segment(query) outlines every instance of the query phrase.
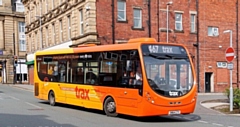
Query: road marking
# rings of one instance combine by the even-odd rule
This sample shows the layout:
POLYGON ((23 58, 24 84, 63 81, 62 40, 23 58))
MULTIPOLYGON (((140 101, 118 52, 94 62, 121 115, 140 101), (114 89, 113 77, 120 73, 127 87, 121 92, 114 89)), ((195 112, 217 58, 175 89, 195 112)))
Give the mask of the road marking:
POLYGON ((7 96, 15 100, 21 100, 17 98, 12 96, 7 96))
POLYGON ((214 123, 212 123, 212 125, 219 126, 224 126, 222 124, 214 123))
POLYGON ((227 126, 230 127, 235 127, 233 126, 227 126))
POLYGON ((201 123, 206 123, 207 124, 209 122, 205 121, 199 120, 197 121, 201 123))
POLYGON ((28 102, 24 102, 27 104, 34 107, 39 109, 43 109, 43 108, 34 104, 28 102))

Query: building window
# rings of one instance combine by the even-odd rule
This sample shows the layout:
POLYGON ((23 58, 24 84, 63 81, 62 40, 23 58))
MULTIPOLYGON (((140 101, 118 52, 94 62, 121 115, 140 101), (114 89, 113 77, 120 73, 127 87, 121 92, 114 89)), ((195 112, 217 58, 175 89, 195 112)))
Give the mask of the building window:
POLYGON ((46 34, 45 32, 46 36, 46 40, 45 45, 47 48, 48 44, 48 38, 49 40, 48 36, 49 32, 48 31, 48 27, 46 27, 46 34))
POLYGON ((80 12, 80 35, 83 35, 84 33, 84 25, 83 14, 83 10, 78 11, 80 12))
POLYGON ((208 26, 208 36, 218 36, 219 35, 218 28, 219 27, 214 27, 210 26, 209 28, 208 26))
POLYGON ((191 31, 192 33, 196 32, 196 14, 191 14, 191 31))
POLYGON ((182 24, 182 13, 175 13, 175 30, 180 31, 184 30, 183 29, 182 24))
POLYGON ((52 44, 55 44, 55 26, 56 25, 52 24, 52 44))
MULTIPOLYGON (((22 2, 20 1, 22 0, 17 0, 16 3, 16 12, 24 12, 24 6, 22 2)), ((2 4, 2 0, 0 0, 0 5, 2 5, 1 2, 2 4)))
POLYGON ((126 21, 126 1, 122 0, 118 0, 117 4, 118 12, 118 21, 126 21))
POLYGON ((69 16, 67 17, 68 21, 68 39, 71 40, 71 16, 69 16))
POLYGON ((19 51, 26 51, 26 45, 25 30, 25 23, 23 22, 19 22, 19 51))
POLYGON ((63 31, 62 20, 59 20, 60 33, 60 42, 64 41, 63 40, 63 31))
POLYGON ((227 62, 217 62, 217 67, 220 68, 227 68, 227 62))
POLYGON ((142 28, 142 10, 140 9, 134 9, 134 15, 133 13, 134 21, 134 28, 142 28))

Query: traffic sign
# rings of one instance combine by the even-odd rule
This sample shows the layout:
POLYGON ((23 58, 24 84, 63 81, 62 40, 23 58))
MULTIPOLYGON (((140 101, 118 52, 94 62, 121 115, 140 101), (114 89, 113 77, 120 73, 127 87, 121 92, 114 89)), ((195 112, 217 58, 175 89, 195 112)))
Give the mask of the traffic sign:
POLYGON ((227 68, 230 70, 234 69, 233 68, 233 63, 228 63, 227 68))
POLYGON ((232 61, 234 58, 234 49, 232 47, 228 47, 225 53, 225 57, 228 62, 232 62, 232 61))

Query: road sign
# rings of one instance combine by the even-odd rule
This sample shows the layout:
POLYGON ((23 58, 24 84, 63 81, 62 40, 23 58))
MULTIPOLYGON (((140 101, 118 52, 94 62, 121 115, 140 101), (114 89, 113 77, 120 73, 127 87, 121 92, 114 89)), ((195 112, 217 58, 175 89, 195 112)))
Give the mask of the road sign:
POLYGON ((232 61, 234 58, 234 49, 232 47, 228 47, 225 53, 225 57, 228 62, 232 62, 232 61))
POLYGON ((233 63, 228 63, 227 68, 230 70, 234 69, 233 68, 233 63))

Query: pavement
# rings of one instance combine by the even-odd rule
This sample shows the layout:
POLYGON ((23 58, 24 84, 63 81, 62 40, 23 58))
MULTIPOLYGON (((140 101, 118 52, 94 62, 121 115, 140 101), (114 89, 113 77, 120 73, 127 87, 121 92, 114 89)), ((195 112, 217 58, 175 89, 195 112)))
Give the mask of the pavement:
MULTIPOLYGON (((212 108, 218 106, 225 105, 229 105, 229 103, 224 103, 215 101, 214 103, 214 101, 210 102, 206 102, 208 99, 206 99, 204 101, 200 99, 200 105, 208 109, 213 110, 212 108)), ((21 89, 29 91, 34 92, 34 87, 33 85, 25 84, 7 84, 10 86, 21 89)), ((201 95, 201 98, 209 98, 210 101, 211 100, 214 100, 212 99, 211 99, 208 97, 211 96, 211 95, 216 97, 216 96, 218 97, 219 96, 219 98, 213 98, 216 99, 223 99, 220 96, 225 96, 224 93, 198 93, 199 98, 201 95)), ((233 114, 231 115, 240 116, 240 114, 233 114)))

